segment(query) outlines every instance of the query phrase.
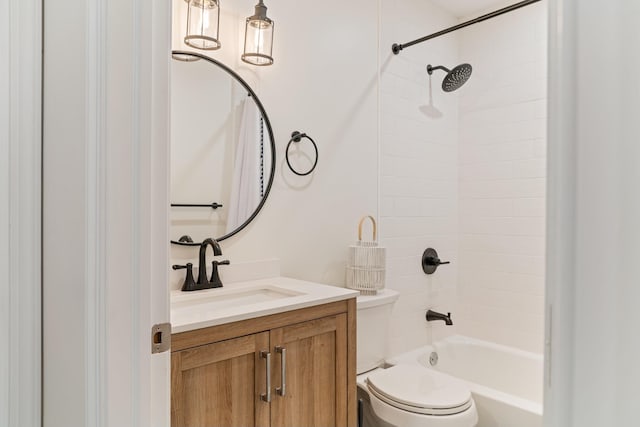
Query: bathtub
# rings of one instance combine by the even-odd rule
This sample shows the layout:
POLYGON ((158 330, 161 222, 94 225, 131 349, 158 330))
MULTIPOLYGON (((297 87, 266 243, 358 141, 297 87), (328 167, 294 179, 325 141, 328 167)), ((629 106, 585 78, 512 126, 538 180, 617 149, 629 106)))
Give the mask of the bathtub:
POLYGON ((479 419, 478 427, 542 427, 542 417, 543 359, 541 355, 463 336, 452 336, 429 346, 425 346, 392 358, 388 362, 392 364, 406 363, 417 364, 428 369, 434 369, 463 380, 468 384, 478 409, 479 419), (429 362, 432 352, 437 353, 438 359, 434 366, 429 362))

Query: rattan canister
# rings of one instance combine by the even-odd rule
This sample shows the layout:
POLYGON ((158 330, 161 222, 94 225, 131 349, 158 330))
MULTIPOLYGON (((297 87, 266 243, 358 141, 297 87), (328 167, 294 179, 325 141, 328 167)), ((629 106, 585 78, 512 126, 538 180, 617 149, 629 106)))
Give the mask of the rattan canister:
POLYGON ((374 295, 385 286, 386 262, 386 249, 378 245, 377 236, 377 225, 375 219, 369 215, 361 218, 358 225, 358 241, 349 247, 348 256, 348 261, 346 271, 346 283, 348 288, 360 291, 364 295, 374 295), (372 222, 372 241, 364 241, 362 237, 362 229, 364 221, 368 219, 372 222))

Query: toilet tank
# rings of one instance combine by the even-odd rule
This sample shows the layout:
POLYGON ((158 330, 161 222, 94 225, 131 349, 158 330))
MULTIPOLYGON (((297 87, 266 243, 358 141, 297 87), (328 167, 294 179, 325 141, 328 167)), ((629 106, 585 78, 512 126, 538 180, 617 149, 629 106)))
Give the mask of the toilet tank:
POLYGON ((391 289, 382 289, 375 295, 361 295, 357 297, 357 373, 360 374, 375 368, 381 365, 387 355, 387 351, 389 331, 388 329, 392 308, 400 293, 391 289))

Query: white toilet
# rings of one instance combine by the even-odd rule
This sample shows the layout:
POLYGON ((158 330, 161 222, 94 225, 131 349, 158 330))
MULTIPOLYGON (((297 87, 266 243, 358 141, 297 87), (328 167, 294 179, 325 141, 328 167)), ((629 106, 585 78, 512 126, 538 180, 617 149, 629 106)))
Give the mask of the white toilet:
POLYGON ((434 370, 428 369, 418 365, 398 365, 390 367, 383 367, 387 349, 388 324, 393 304, 399 296, 398 292, 388 289, 383 289, 374 296, 358 296, 357 301, 357 370, 358 396, 363 398, 363 406, 361 427, 395 426, 402 427, 474 427, 477 423, 478 417, 476 408, 470 392, 463 382, 434 370))

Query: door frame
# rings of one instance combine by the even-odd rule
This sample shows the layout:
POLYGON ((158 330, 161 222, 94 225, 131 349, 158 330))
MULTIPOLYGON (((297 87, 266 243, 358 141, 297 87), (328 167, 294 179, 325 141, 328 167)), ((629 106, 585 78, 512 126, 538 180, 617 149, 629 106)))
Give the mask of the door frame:
POLYGON ((548 15, 548 46, 549 80, 548 87, 547 210, 545 304, 544 387, 544 425, 550 427, 571 426, 571 403, 574 351, 572 342, 575 331, 575 244, 576 188, 578 184, 576 180, 576 118, 575 114, 576 88, 572 83, 576 72, 576 10, 572 0, 550 0, 548 15))
POLYGON ((168 231, 169 179, 169 80, 171 0, 44 0, 43 139, 43 425, 126 426, 168 427, 170 423, 170 352, 152 354, 152 325, 169 321, 169 238, 168 231))
POLYGON ((0 300, 0 400, 0 425, 23 426, 35 426, 40 424, 41 410, 41 61, 41 0, 9 0, 0 2, 0 300))
POLYGON ((630 70, 640 68, 640 36, 637 30, 640 8, 638 2, 623 0, 593 2, 578 0, 552 0, 549 7, 549 110, 546 311, 544 409, 546 427, 600 425, 637 425, 637 403, 640 372, 635 366, 640 355, 640 342, 635 338, 640 318, 637 303, 640 299, 640 265, 637 260, 640 250, 640 196, 637 185, 639 181, 640 135, 638 84, 636 80, 614 79, 595 64, 606 64, 607 70, 630 70))

